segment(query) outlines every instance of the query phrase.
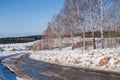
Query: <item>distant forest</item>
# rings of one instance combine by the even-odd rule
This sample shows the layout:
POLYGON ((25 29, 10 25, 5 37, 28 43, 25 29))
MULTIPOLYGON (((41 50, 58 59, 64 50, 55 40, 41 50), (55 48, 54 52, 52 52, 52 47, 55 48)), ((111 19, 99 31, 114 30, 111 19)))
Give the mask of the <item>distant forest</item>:
POLYGON ((22 43, 31 42, 36 40, 40 40, 42 36, 43 35, 33 35, 35 36, 31 36, 19 37, 10 37, 4 38, 0 38, 0 44, 4 44, 17 43, 22 43))
MULTIPOLYGON (((0 38, 0 44, 4 44, 17 43, 23 43, 30 42, 42 39, 43 35, 33 35, 35 36, 31 36, 19 37, 10 37, 4 38, 0 38)), ((112 34, 111 37, 114 37, 112 38, 116 37, 120 37, 120 32, 111 31, 110 33, 112 34)), ((92 32, 85 32, 86 38, 91 38, 92 36, 92 32)), ((100 31, 95 31, 95 36, 96 38, 100 38, 100 31)), ((104 31, 104 37, 107 38, 110 36, 109 33, 108 31, 104 31)), ((76 37, 82 37, 83 33, 77 33, 79 34, 75 33, 77 34, 72 34, 76 37)), ((69 37, 67 38, 72 37, 68 34, 69 35, 66 34, 62 37, 69 37)))

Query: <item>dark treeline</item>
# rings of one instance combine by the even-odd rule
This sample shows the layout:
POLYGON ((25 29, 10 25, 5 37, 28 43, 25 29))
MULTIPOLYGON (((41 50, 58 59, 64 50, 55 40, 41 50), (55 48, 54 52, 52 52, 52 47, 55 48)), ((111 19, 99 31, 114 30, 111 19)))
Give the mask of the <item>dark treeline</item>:
MULTIPOLYGON (((120 37, 120 32, 112 31, 111 32, 111 36, 112 38, 119 37, 120 37)), ((101 38, 100 34, 102 33, 100 31, 96 31, 94 32, 95 34, 96 39, 97 38, 101 38)), ((85 32, 86 39, 87 38, 91 38, 92 36, 92 32, 85 32)), ((109 38, 109 31, 104 31, 104 35, 103 33, 104 37, 105 38, 109 38)), ((72 35, 75 37, 80 37, 78 36, 83 37, 83 33, 77 33, 72 35)), ((65 37, 69 37, 68 38, 72 36, 68 34, 69 35, 64 35, 63 38, 65 37)))
MULTIPOLYGON (((119 37, 120 37, 120 32, 115 31, 111 31, 111 36, 112 38, 119 37)), ((95 37, 97 38, 101 38, 101 33, 102 32, 98 31, 93 32, 95 33, 95 37)), ((103 32, 104 38, 109 38, 109 34, 110 36, 109 31, 103 31, 104 33, 103 32)), ((83 38, 83 33, 74 33, 73 36, 75 37, 79 37, 83 38)), ((92 32, 88 32, 90 31, 86 32, 85 33, 86 38, 91 38, 92 36, 92 32)), ((67 38, 65 37, 69 38, 72 36, 70 34, 66 34, 61 37, 63 38, 67 38)), ((54 38, 56 38, 55 36, 54 38)), ((43 36, 44 36, 44 35, 43 34, 43 36)))
POLYGON ((4 44, 15 43, 23 43, 30 42, 41 39, 42 35, 33 35, 35 36, 31 36, 19 37, 10 37, 4 38, 0 38, 0 44, 4 44))

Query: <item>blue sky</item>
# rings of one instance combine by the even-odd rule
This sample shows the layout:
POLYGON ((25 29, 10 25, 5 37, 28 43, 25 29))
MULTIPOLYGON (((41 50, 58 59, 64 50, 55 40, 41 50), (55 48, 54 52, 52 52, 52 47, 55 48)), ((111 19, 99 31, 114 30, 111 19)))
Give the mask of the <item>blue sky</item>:
POLYGON ((4 37, 19 36, 33 35, 42 34, 42 33, 45 29, 47 25, 48 22, 51 21, 53 16, 59 13, 62 8, 64 4, 64 0, 0 0, 0 37, 4 37))

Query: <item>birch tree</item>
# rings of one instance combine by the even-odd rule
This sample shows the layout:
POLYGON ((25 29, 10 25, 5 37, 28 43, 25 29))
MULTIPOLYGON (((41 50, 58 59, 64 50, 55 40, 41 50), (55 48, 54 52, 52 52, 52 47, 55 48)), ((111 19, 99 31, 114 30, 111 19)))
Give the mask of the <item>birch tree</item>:
POLYGON ((85 21, 86 23, 85 18, 85 17, 84 13, 85 15, 84 10, 86 9, 86 5, 84 1, 85 0, 73 0, 74 2, 75 9, 74 7, 75 10, 74 10, 76 13, 76 17, 75 17, 77 24, 77 25, 80 29, 81 31, 82 29, 82 33, 83 41, 82 39, 83 43, 84 49, 87 49, 86 41, 85 30, 85 21))
POLYGON ((90 25, 92 29, 92 33, 93 41, 93 45, 94 49, 96 49, 95 38, 95 27, 93 23, 93 11, 92 13, 93 9, 92 11, 93 7, 93 1, 91 0, 89 0, 89 6, 90 4, 89 9, 89 17, 90 25))
POLYGON ((74 27, 75 29, 74 24, 74 15, 73 8, 74 4, 73 6, 73 0, 66 0, 65 3, 64 9, 64 13, 67 19, 66 24, 68 24, 67 29, 68 27, 68 33, 70 33, 71 40, 71 44, 73 50, 74 48, 74 43, 73 39, 74 35, 74 27))
POLYGON ((100 5, 101 15, 100 13, 101 17, 100 23, 101 27, 101 36, 102 48, 104 48, 104 40, 103 27, 103 22, 104 14, 104 10, 103 6, 104 4, 104 0, 100 0, 100 5))

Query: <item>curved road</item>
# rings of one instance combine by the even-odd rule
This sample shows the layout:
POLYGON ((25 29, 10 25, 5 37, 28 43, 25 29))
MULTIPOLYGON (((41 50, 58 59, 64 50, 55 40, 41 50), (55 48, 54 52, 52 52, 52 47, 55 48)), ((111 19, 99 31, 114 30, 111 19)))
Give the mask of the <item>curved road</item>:
POLYGON ((120 80, 120 74, 117 74, 113 73, 115 74, 104 72, 92 71, 80 69, 67 67, 63 66, 61 66, 53 64, 46 63, 38 61, 33 60, 28 57, 29 55, 30 54, 25 54, 27 55, 24 55, 19 58, 15 58, 13 57, 12 59, 12 57, 7 60, 4 61, 4 64, 10 67, 18 76, 26 78, 30 80, 120 80))
POLYGON ((5 66, 2 64, 2 61, 7 58, 9 57, 19 55, 24 53, 18 53, 20 54, 16 53, 16 54, 12 54, 4 56, 0 56, 0 80, 16 80, 16 78, 17 76, 5 66))

